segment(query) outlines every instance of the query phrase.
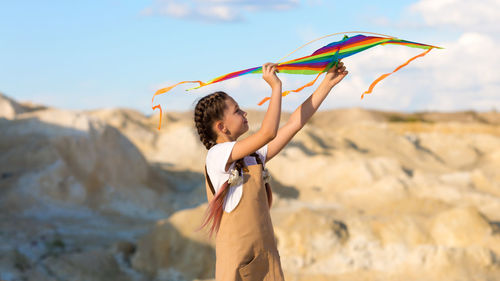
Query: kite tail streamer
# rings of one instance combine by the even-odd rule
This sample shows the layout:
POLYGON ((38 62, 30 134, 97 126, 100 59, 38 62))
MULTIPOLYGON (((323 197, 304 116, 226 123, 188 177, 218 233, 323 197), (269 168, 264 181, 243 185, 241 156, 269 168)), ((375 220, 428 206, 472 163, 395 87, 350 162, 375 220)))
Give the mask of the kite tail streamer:
POLYGON ((160 116, 158 130, 160 130, 161 126, 162 114, 162 110, 161 105, 158 104, 158 105, 152 107, 153 111, 156 109, 159 109, 160 111, 160 116))
MULTIPOLYGON (((312 86, 316 82, 319 77, 323 72, 320 72, 313 81, 309 82, 301 87, 297 89, 293 90, 289 90, 282 93, 282 95, 283 97, 287 95, 292 92, 299 92, 305 88, 308 87, 312 86)), ((260 106, 269 100, 270 100, 270 97, 265 97, 265 98, 261 100, 258 104, 260 106)))
POLYGON ((388 73, 382 75, 374 81, 372 83, 369 87, 370 88, 361 95, 361 98, 362 100, 365 94, 370 94, 375 86, 376 85, 382 80, 409 64, 409 63, 417 58, 425 56, 426 54, 430 52, 433 48, 429 48, 429 49, 422 53, 411 58, 403 64, 399 66, 394 70, 392 72, 388 73))
MULTIPOLYGON (((205 83, 201 81, 183 81, 174 85, 164 88, 157 90, 155 94, 153 95, 152 100, 152 104, 154 104, 154 100, 155 96, 165 93, 169 91, 173 88, 181 84, 188 83, 199 83, 200 85, 200 87, 205 85, 205 83)), ((160 105, 154 105, 156 106, 152 106, 153 111, 158 108, 160 111, 160 116, 158 129, 159 131, 161 127, 162 115, 162 109, 160 105)))

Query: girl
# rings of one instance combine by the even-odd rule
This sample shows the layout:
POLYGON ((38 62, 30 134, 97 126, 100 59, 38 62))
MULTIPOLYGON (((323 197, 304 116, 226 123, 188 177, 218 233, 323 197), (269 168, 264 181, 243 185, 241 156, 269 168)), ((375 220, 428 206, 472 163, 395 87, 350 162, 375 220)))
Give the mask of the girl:
POLYGON ((279 123, 281 110, 282 84, 276 73, 277 64, 267 63, 262 66, 263 78, 269 85, 272 91, 271 98, 261 128, 255 133, 241 140, 237 139, 249 129, 245 111, 241 110, 235 100, 224 92, 216 92, 199 99, 194 111, 194 120, 201 141, 208 150, 205 169, 206 188, 209 204, 203 227, 211 222, 210 234, 216 232, 216 281, 253 280, 284 280, 269 210, 272 202, 272 192, 268 183, 269 175, 263 165, 277 154, 306 123, 316 111, 333 87, 348 74, 341 61, 337 66, 332 67, 314 93, 295 110, 286 124, 279 129, 279 123))

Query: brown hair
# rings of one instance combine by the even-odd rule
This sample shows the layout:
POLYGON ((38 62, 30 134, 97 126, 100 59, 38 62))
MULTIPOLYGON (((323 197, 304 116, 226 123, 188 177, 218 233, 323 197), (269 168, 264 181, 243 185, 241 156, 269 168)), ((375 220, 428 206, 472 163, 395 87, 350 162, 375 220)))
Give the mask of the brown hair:
MULTIPOLYGON (((194 110, 194 121, 200 140, 206 148, 208 150, 216 144, 217 134, 213 131, 212 127, 215 122, 223 119, 224 113, 226 107, 225 100, 231 97, 224 92, 218 91, 201 98, 197 103, 194 110)), ((201 225, 200 229, 207 225, 211 220, 210 235, 212 235, 214 231, 218 232, 223 212, 223 202, 229 190, 229 184, 226 182, 215 195, 208 207, 203 224, 201 225)), ((235 167, 239 172, 240 176, 244 175, 242 172, 245 165, 242 157, 235 162, 235 167)), ((272 193, 269 184, 266 182, 266 191, 268 199, 268 205, 271 206, 272 200, 272 193)), ((258 164, 262 164, 262 161, 256 152, 249 155, 255 157, 258 164)))
POLYGON ((194 112, 194 118, 195 126, 197 130, 200 140, 206 148, 207 150, 214 146, 216 143, 217 134, 212 130, 212 126, 217 120, 222 120, 226 106, 225 101, 229 96, 225 92, 219 91, 203 97, 199 100, 195 107, 194 112))

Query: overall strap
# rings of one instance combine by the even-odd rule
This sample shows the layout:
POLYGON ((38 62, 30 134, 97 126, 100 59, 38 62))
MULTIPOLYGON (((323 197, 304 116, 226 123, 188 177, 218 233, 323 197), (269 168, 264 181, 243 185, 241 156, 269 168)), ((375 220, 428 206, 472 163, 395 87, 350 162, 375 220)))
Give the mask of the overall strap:
POLYGON ((208 174, 206 164, 205 167, 205 173, 209 187, 213 195, 215 195, 215 191, 210 179, 208 174))

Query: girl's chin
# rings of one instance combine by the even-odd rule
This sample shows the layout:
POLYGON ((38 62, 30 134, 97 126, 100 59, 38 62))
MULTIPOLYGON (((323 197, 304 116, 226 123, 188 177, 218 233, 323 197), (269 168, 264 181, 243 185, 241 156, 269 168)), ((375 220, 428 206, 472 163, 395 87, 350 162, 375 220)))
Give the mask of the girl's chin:
POLYGON ((242 135, 249 131, 249 127, 246 123, 240 135, 242 135))

